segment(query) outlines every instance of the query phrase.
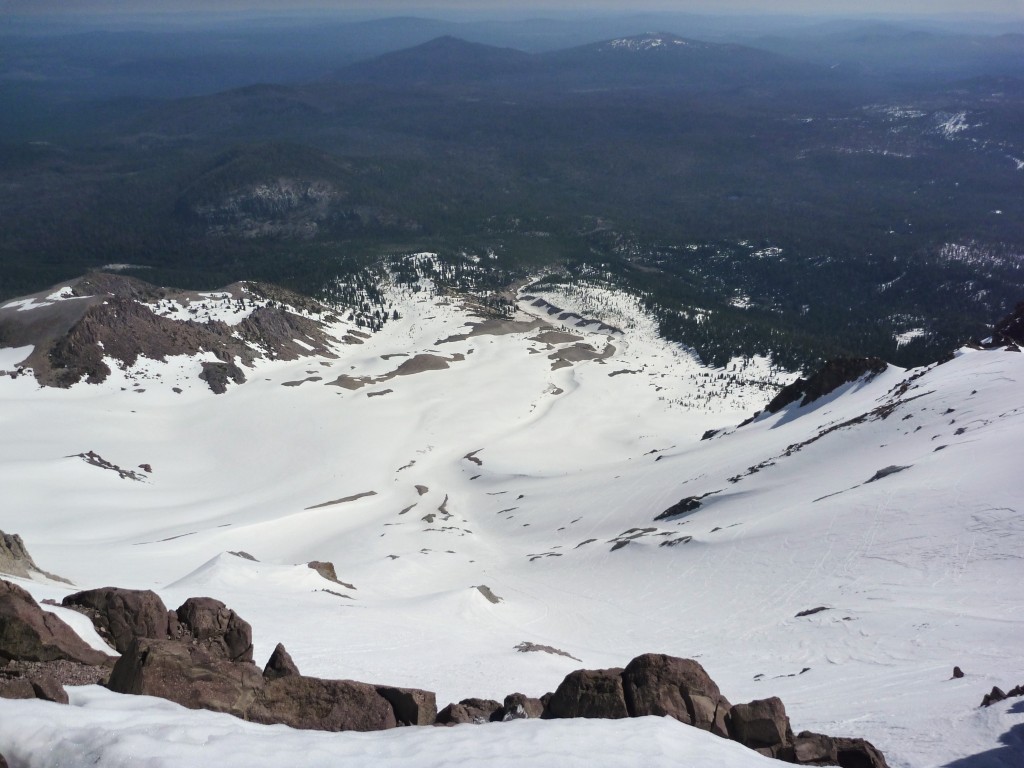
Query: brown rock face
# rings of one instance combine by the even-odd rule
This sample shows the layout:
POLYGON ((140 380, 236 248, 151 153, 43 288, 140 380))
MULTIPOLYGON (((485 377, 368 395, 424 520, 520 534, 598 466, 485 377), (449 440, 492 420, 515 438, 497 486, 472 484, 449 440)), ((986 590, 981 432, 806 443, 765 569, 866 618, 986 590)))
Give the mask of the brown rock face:
POLYGON ((334 731, 372 731, 393 728, 397 723, 392 706, 372 685, 350 681, 291 676, 267 682, 257 693, 255 699, 244 714, 245 719, 264 724, 282 723, 295 728, 334 731))
POLYGON ((843 768, 889 768, 882 753, 869 742, 863 739, 855 738, 834 738, 837 754, 837 764, 843 768))
POLYGON ((834 739, 825 735, 805 731, 798 734, 794 740, 794 763, 801 765, 838 765, 838 758, 834 739))
POLYGON ((738 704, 731 707, 727 721, 731 738, 753 749, 775 750, 792 744, 793 736, 783 702, 776 697, 762 700, 757 700, 744 704, 738 704))
POLYGON ((277 679, 290 676, 296 676, 300 674, 297 666, 282 644, 278 643, 273 652, 264 669, 263 674, 264 678, 268 680, 277 679))
POLYGON ((688 659, 683 659, 660 654, 645 654, 632 660, 623 671, 622 678, 626 705, 630 716, 637 717, 649 715, 670 716, 684 723, 725 736, 725 731, 720 728, 729 705, 719 706, 723 699, 718 687, 698 662, 688 659), (721 708, 721 717, 716 719, 721 708))
POLYGON ((569 674, 558 687, 547 704, 544 714, 545 718, 571 718, 575 717, 617 719, 629 717, 624 697, 621 673, 621 667, 601 670, 578 670, 569 674))
POLYGON ((124 653, 135 638, 165 639, 169 637, 168 615, 167 608, 157 594, 149 590, 131 590, 107 587, 72 594, 62 600, 63 606, 79 610, 91 619, 99 634, 120 653, 124 653))
POLYGON ((232 661, 252 661, 253 657, 251 625, 219 601, 204 597, 188 598, 176 611, 178 622, 192 640, 207 648, 210 652, 232 661))
POLYGON ((137 637, 116 663, 107 686, 111 690, 119 693, 149 695, 164 698, 191 709, 206 709, 244 717, 256 696, 256 692, 263 684, 263 677, 253 663, 231 661, 205 647, 172 640, 155 640, 137 637))
POLYGON ((110 657, 91 648, 66 624, 54 614, 43 611, 27 591, 12 583, 0 579, 0 659, 14 659, 28 661, 49 661, 65 659, 85 664, 103 665, 110 657))
POLYGON ((419 725, 431 725, 435 723, 437 716, 436 696, 433 692, 417 689, 408 689, 382 686, 378 686, 376 691, 391 704, 398 725, 402 726, 419 725))
POLYGON ((498 701, 473 698, 469 698, 456 703, 449 704, 439 712, 435 720, 437 724, 449 725, 486 722, 491 721, 495 714, 501 711, 501 705, 498 701))
POLYGON ((543 714, 544 708, 544 704, 541 699, 528 697, 521 693, 514 693, 506 696, 501 710, 501 719, 517 719, 509 715, 517 711, 516 707, 522 712, 522 716, 526 718, 540 718, 543 714))

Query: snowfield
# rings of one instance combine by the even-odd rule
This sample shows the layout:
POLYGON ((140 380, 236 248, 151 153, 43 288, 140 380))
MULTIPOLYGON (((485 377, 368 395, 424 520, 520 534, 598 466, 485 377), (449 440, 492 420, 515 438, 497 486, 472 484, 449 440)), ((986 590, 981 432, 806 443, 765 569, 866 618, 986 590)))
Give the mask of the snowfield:
MULTIPOLYGON (((392 289, 401 316, 359 344, 337 344, 337 357, 257 362, 244 383, 216 396, 195 379, 199 359, 144 360, 98 384, 43 390, 28 376, 0 377, 0 530, 21 535, 39 565, 75 583, 15 580, 40 600, 107 585, 156 590, 171 608, 195 594, 219 598, 252 624, 258 665, 282 641, 304 674, 436 690, 439 706, 464 698, 545 693, 573 669, 621 666, 642 652, 697 658, 733 703, 779 695, 795 729, 868 738, 895 768, 1024 766, 1024 708, 1017 699, 979 710, 984 692, 1024 682, 1024 520, 1020 477, 1024 360, 1020 352, 964 350, 945 364, 912 371, 893 368, 802 407, 797 403, 737 428, 793 377, 763 360, 735 360, 724 369, 706 369, 686 350, 662 341, 633 299, 613 292, 534 291, 547 305, 520 299, 516 322, 484 324, 455 298, 392 289), (331 560, 343 585, 328 581, 303 564, 331 560), (690 496, 700 500, 695 510, 656 520, 664 511, 690 496), (81 459, 90 450, 137 480, 81 459), (569 655, 515 650, 524 641, 557 648, 569 655), (615 326, 615 333, 567 316, 570 312, 615 326)), ((14 766, 259 765, 770 765, 751 750, 668 720, 552 721, 334 734, 294 731, 89 687, 71 690, 72 706, 0 700, 0 750, 14 766)), ((210 293, 207 308, 218 317, 237 310, 231 300, 210 293)), ((11 369, 29 350, 0 350, 0 369, 11 369)))

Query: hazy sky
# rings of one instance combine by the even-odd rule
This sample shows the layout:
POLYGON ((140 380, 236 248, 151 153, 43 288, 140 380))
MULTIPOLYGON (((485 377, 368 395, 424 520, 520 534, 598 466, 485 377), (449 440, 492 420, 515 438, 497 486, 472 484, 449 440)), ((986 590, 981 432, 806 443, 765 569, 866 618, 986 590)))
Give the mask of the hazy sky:
POLYGON ((777 13, 864 15, 912 14, 919 15, 961 14, 965 15, 994 14, 1024 17, 1024 0, 873 0, 642 0, 635 2, 620 0, 585 0, 579 3, 568 0, 524 0, 515 3, 504 0, 310 0, 291 2, 280 0, 0 0, 0 13, 46 13, 65 14, 102 12, 241 11, 246 10, 292 12, 304 7, 387 15, 401 13, 468 12, 506 16, 514 12, 603 12, 633 13, 647 10, 693 12, 712 14, 736 12, 777 13))

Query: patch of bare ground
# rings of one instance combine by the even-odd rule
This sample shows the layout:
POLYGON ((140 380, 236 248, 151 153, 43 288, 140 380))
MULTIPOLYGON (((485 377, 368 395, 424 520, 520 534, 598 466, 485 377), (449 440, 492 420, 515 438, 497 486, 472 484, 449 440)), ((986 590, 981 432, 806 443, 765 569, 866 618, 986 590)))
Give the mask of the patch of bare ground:
POLYGON ((486 585, 479 585, 474 588, 479 591, 487 600, 493 604, 500 604, 504 599, 498 596, 486 585))
POLYGON ((530 338, 530 340, 550 345, 557 345, 583 341, 583 337, 575 334, 553 330, 546 330, 530 338))
POLYGON ((507 319, 488 319, 478 323, 471 323, 470 331, 460 334, 456 334, 437 341, 437 345, 467 340, 473 337, 488 335, 505 335, 517 333, 528 333, 546 326, 541 320, 522 321, 507 319))
POLYGON ((580 663, 581 660, 562 650, 546 645, 537 644, 527 641, 523 641, 516 645, 515 649, 521 653, 540 652, 561 656, 572 659, 580 663))
POLYGON ((349 390, 357 390, 365 386, 385 383, 399 376, 413 375, 427 371, 442 370, 449 368, 449 363, 465 360, 464 355, 458 354, 448 357, 425 353, 416 355, 412 358, 401 363, 397 368, 390 372, 377 377, 354 377, 344 373, 328 385, 339 386, 349 390))
POLYGON ((391 389, 386 389, 367 393, 367 397, 377 397, 386 395, 391 393, 394 391, 391 389))
POLYGON ((377 491, 368 491, 314 505, 304 509, 307 511, 355 501, 362 498, 377 495, 377 491))
POLYGON ((612 344, 606 344, 603 350, 599 351, 591 345, 586 343, 578 343, 559 349, 551 353, 548 358, 554 361, 550 370, 557 370, 561 368, 568 367, 578 362, 596 361, 601 362, 615 355, 616 349, 612 344))

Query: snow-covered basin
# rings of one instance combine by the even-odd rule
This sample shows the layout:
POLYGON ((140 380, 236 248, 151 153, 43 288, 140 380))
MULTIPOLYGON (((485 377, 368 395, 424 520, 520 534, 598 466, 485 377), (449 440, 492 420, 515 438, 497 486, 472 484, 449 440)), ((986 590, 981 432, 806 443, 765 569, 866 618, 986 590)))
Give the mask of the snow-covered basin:
MULTIPOLYGON (((4 488, 3 530, 21 533, 39 564, 85 588, 108 585, 156 589, 171 608, 197 593, 221 599, 252 624, 258 664, 282 641, 304 673, 432 689, 441 705, 470 696, 541 695, 575 668, 621 666, 638 653, 654 651, 699 659, 733 702, 778 695, 785 702, 795 728, 870 738, 895 766, 940 766, 984 752, 998 756, 1024 720, 1012 704, 979 711, 980 697, 993 685, 1014 686, 1024 668, 1020 494, 1020 353, 967 352, 916 379, 893 414, 831 431, 787 455, 787 450, 880 406, 911 373, 892 368, 874 380, 847 385, 831 397, 701 441, 704 430, 737 424, 772 397, 764 361, 711 371, 637 322, 622 337, 586 336, 587 344, 617 347, 611 358, 552 369, 553 346, 528 333, 477 336, 440 344, 472 320, 456 305, 422 297, 402 304, 401 318, 361 345, 339 348, 340 357, 259 364, 244 384, 216 397, 194 378, 200 361, 185 358, 115 373, 105 385, 41 391, 29 377, 0 380, 0 487, 4 488), (417 353, 445 357, 449 366, 352 389, 328 385, 340 375, 380 378, 417 353), (654 520, 664 509, 690 496, 704 496, 700 509, 678 519, 654 520), (90 450, 143 479, 127 480, 75 457, 90 450), (346 586, 326 581, 302 564, 330 559, 346 586), (517 652, 523 640, 559 649, 568 655, 517 652), (906 467, 868 484, 880 469, 906 467), (479 586, 487 585, 502 601, 490 602, 479 586), (967 676, 950 680, 954 664, 967 676)), ((43 744, 108 743, 100 764, 120 765, 117 750, 193 764, 275 753, 260 734, 274 734, 315 762, 320 743, 380 755, 435 754, 517 754, 599 755, 618 755, 614 743, 667 744, 683 755, 694 736, 672 722, 513 724, 512 728, 414 730, 374 735, 298 734, 83 688, 59 714, 41 704, 0 703, 0 752, 34 756, 43 744), (202 758, 192 758, 190 733, 207 746, 202 758)), ((24 582, 37 598, 60 598, 68 587, 24 582)), ((640 751, 634 764, 659 764, 657 754, 640 751)), ((693 763, 732 765, 721 757, 693 763)))

